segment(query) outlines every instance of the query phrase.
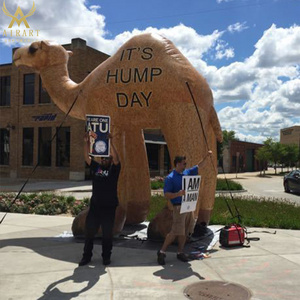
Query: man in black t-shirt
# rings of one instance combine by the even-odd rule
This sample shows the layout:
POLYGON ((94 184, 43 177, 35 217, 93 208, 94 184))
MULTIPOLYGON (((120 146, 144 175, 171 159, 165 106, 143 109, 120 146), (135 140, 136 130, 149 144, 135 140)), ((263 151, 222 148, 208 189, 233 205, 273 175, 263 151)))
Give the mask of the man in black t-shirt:
POLYGON ((86 162, 90 167, 92 178, 92 198, 91 196, 89 211, 86 219, 85 228, 85 243, 83 256, 78 266, 82 266, 88 264, 91 260, 94 242, 94 238, 100 227, 102 228, 102 256, 104 265, 109 265, 111 256, 113 236, 113 230, 116 208, 118 204, 117 189, 118 179, 121 167, 118 154, 114 146, 111 135, 109 135, 111 146, 111 157, 102 157, 99 163, 89 157, 90 135, 96 139, 96 134, 93 132, 89 132, 84 136, 85 148, 84 153, 86 162))

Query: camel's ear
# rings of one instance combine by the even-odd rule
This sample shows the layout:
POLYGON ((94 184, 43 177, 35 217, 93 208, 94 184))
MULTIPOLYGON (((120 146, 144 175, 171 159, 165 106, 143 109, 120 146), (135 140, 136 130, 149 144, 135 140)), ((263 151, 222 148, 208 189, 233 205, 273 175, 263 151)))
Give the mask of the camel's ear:
POLYGON ((43 50, 47 50, 49 48, 50 44, 46 41, 41 41, 41 49, 43 50))
POLYGON ((73 52, 71 51, 67 51, 67 52, 69 56, 69 57, 73 56, 73 52))

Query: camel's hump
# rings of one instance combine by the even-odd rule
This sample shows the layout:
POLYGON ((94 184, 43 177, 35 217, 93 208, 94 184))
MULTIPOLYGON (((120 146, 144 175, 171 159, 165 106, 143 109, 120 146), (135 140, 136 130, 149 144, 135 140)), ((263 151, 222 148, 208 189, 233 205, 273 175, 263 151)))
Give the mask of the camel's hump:
POLYGON ((155 52, 161 52, 161 54, 165 54, 174 58, 177 62, 185 64, 190 63, 188 60, 180 51, 170 40, 163 36, 159 34, 155 33, 145 33, 136 35, 131 38, 125 43, 121 47, 118 51, 119 53, 125 49, 134 49, 138 48, 142 49, 146 47, 157 50, 155 52))

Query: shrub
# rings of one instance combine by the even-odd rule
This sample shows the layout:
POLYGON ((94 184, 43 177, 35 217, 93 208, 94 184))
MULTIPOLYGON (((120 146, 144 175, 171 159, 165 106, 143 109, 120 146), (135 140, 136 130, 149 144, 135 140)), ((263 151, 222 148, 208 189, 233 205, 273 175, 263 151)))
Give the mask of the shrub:
POLYGON ((216 188, 217 191, 232 190, 243 190, 243 189, 242 185, 232 180, 227 180, 227 183, 225 179, 217 179, 217 183, 216 188))
POLYGON ((65 214, 69 213, 74 216, 83 210, 88 207, 89 199, 77 200, 72 196, 68 196, 58 195, 54 193, 41 193, 21 194, 18 199, 14 202, 16 195, 11 193, 0 193, 0 211, 5 212, 21 213, 28 214, 28 213, 46 215, 52 215, 65 214))
POLYGON ((152 181, 151 184, 151 189, 154 190, 163 189, 164 185, 164 182, 154 181, 152 181))
POLYGON ((75 216, 79 214, 79 213, 87 208, 88 208, 89 204, 89 198, 85 198, 82 200, 75 200, 75 201, 74 205, 70 208, 70 214, 71 212, 72 216, 75 216))

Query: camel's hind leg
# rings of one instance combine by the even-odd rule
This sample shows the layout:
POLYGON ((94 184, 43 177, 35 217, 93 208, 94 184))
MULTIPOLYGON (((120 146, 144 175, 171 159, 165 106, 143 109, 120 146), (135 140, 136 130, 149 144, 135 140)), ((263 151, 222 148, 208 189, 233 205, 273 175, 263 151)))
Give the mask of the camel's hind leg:
MULTIPOLYGON (((208 127, 205 131, 205 133, 207 140, 209 149, 213 151, 213 156, 207 160, 207 162, 203 172, 205 172, 205 177, 207 184, 203 184, 199 192, 199 198, 200 200, 199 205, 197 208, 197 216, 198 214, 197 225, 203 222, 207 224, 209 223, 214 204, 215 198, 215 194, 217 178, 217 144, 215 135, 212 127, 208 127)), ((199 171, 200 175, 201 175, 201 170, 199 171)), ((205 145, 205 146, 207 150, 207 146, 205 145)))
POLYGON ((172 110, 170 111, 161 128, 167 143, 172 163, 176 155, 186 156, 187 160, 187 169, 199 163, 200 160, 207 155, 208 148, 213 151, 213 155, 211 159, 209 157, 199 170, 199 174, 201 175, 201 184, 198 203, 195 216, 199 216, 197 222, 204 222, 208 223, 215 199, 216 173, 216 147, 215 136, 208 120, 209 116, 205 115, 205 113, 201 112, 201 116, 205 129, 205 133, 208 143, 208 147, 207 147, 202 129, 195 108, 192 104, 188 106, 185 104, 177 104, 172 106, 172 110))

